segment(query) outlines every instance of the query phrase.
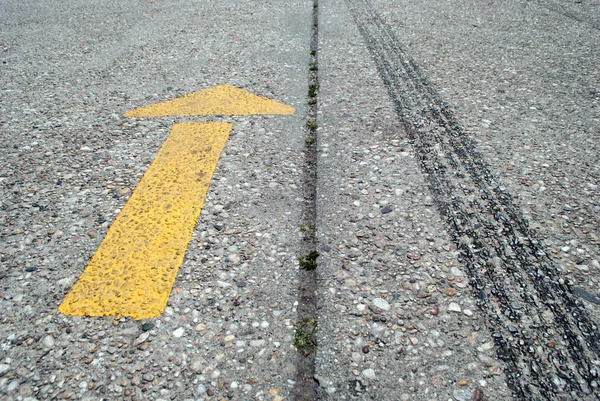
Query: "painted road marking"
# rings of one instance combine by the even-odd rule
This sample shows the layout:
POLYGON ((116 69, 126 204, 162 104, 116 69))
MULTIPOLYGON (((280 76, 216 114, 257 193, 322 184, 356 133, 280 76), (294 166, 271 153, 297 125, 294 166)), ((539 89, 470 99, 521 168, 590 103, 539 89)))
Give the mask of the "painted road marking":
MULTIPOLYGON (((212 123, 186 123, 176 124, 154 160, 111 227, 84 272, 60 305, 59 312, 67 315, 88 316, 125 316, 137 319, 151 318, 160 315, 165 307, 207 193, 212 175, 231 130, 231 123, 216 122, 212 123)), ((221 85, 176 99, 135 109, 127 113, 125 117, 194 116, 216 115, 293 114, 294 108, 228 85, 221 85)))
MULTIPOLYGON (((153 162, 110 228, 84 272, 60 305, 59 312, 67 315, 86 316, 126 316, 138 319, 146 319, 160 315, 165 307, 206 196, 211 178, 231 129, 231 123, 184 123, 175 125, 153 162)), ((294 108, 228 85, 220 85, 176 99, 139 108, 126 113, 125 117, 200 116, 212 115, 293 114, 294 108)))
POLYGON ((267 98, 261 97, 230 85, 224 84, 175 99, 142 107, 131 111, 125 114, 125 118, 140 117, 190 116, 229 115, 284 114, 294 114, 294 108, 267 98))
POLYGON ((231 129, 231 123, 183 123, 174 125, 170 134, 128 201, 108 231, 106 236, 80 278, 65 298, 59 309, 61 313, 69 315, 104 316, 110 315, 127 316, 139 319, 157 316, 164 310, 177 272, 181 264, 206 195, 212 175, 231 129))

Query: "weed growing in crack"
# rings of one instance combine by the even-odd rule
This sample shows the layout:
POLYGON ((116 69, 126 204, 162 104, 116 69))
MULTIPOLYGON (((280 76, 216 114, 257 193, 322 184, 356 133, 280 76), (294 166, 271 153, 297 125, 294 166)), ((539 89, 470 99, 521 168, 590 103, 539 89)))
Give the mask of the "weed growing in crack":
MULTIPOLYGON (((307 120, 306 123, 306 127, 311 130, 313 130, 317 128, 317 123, 313 120, 307 120)), ((313 142, 314 144, 314 140, 313 138, 313 142)))
POLYGON ((318 251, 314 250, 312 250, 307 254, 298 258, 298 262, 301 268, 305 270, 315 270, 317 266, 317 259, 319 255, 318 251))
POLYGON ((300 226, 300 230, 301 232, 305 232, 314 231, 315 230, 315 226, 313 225, 302 225, 300 226))
POLYGON ((316 330, 316 319, 311 317, 309 318, 304 318, 296 327, 294 331, 294 340, 293 344, 296 349, 301 352, 306 356, 310 355, 314 350, 316 346, 316 340, 314 334, 316 330))

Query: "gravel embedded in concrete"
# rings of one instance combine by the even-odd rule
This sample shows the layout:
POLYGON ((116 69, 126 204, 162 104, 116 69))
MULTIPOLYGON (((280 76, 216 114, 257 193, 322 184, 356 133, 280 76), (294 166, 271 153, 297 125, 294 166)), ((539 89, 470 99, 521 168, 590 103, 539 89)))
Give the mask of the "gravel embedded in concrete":
POLYGON ((9 1, 0 5, 0 22, 4 28, 0 46, 0 134, 2 138, 0 168, 0 219, 3 229, 0 233, 0 396, 3 400, 42 399, 203 399, 227 397, 261 399, 287 398, 295 376, 295 353, 292 342, 297 285, 296 249, 300 240, 299 221, 304 140, 299 134, 304 126, 312 3, 298 2, 293 6, 260 4, 252 7, 236 2, 205 4, 194 1, 160 3, 79 1, 70 3, 9 1), (233 130, 218 165, 205 204, 164 314, 150 321, 62 316, 55 310, 79 275, 176 121, 233 121, 233 130), (225 82, 297 108, 294 116, 124 119, 122 115, 133 108, 169 99, 225 82))
MULTIPOLYGON (((0 4, 0 225, 0 397, 4 400, 95 399, 160 400, 256 399, 274 401, 292 398, 297 362, 293 335, 297 317, 299 267, 305 194, 307 93, 313 2, 221 2, 217 4, 187 0, 165 3, 78 1, 63 3, 7 0, 0 4), (123 119, 126 111, 226 82, 297 108, 294 116, 213 117, 202 121, 233 121, 233 129, 216 171, 200 218, 163 315, 147 321, 61 316, 55 310, 97 248, 175 122, 199 120, 192 118, 123 119)), ((508 1, 501 4, 403 0, 335 0, 319 4, 319 65, 319 73, 317 135, 318 344, 315 376, 320 399, 509 400, 524 392, 542 399, 598 399, 598 358, 591 358, 597 331, 584 332, 600 321, 600 211, 598 50, 600 41, 598 1, 508 1), (446 178, 459 211, 477 211, 490 184, 472 185, 485 169, 510 207, 493 216, 475 212, 452 216, 432 182, 446 178), (495 259, 475 271, 465 263, 464 250, 491 250, 514 257, 514 266, 548 266, 545 272, 519 270, 495 259), (447 144, 467 144, 480 171, 466 170, 447 144), (424 130, 439 130, 436 144, 415 141, 410 122, 424 130), (444 123, 449 109, 461 127, 445 128, 429 118, 433 109, 444 123), (459 239, 451 225, 461 219, 478 222, 459 239), (527 233, 511 237, 515 220, 528 223, 527 233), (518 261, 511 240, 531 245, 518 261), (560 290, 544 299, 538 288, 560 290), (473 238, 484 238, 486 247, 473 247, 473 238), (493 237, 472 235, 495 227, 493 237), (425 169, 439 159, 433 178, 425 169), (537 360, 548 369, 536 376, 537 360), (508 210, 516 213, 496 226, 508 210), (391 75, 403 82, 385 81, 391 75)))

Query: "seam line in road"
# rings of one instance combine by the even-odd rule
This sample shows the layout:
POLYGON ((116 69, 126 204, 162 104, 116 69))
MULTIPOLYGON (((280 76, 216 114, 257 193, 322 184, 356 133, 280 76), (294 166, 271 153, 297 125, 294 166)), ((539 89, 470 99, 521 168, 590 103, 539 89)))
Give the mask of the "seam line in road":
POLYGON ((294 332, 294 345, 297 351, 296 378, 293 391, 295 401, 314 401, 317 397, 317 391, 318 385, 314 378, 315 368, 317 317, 316 273, 318 252, 315 234, 317 217, 316 205, 317 193, 317 149, 318 145, 317 122, 319 83, 318 70, 318 0, 313 0, 312 23, 310 42, 310 55, 308 69, 307 117, 305 127, 304 198, 302 214, 302 224, 300 228, 302 235, 299 258, 297 323, 294 332))

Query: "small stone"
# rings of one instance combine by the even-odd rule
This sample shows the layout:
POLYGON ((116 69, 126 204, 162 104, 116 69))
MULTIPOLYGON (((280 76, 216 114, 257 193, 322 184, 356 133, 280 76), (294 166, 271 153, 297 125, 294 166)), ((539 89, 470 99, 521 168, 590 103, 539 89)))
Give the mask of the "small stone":
MULTIPOLYGON (((204 364, 202 360, 198 358, 194 358, 190 363, 189 365, 189 369, 193 372, 197 372, 201 370, 204 364)), ((198 392, 202 392, 201 393, 205 391, 206 390, 203 390, 198 392)))
POLYGON ((25 271, 28 272, 35 272, 33 271, 37 270, 37 266, 30 266, 26 267, 25 271))
POLYGON ((432 376, 431 383, 433 387, 441 388, 445 385, 445 381, 443 377, 438 375, 433 377, 432 376))
POLYGON ((362 352, 366 354, 369 353, 370 349, 368 345, 366 345, 362 347, 362 352))
POLYGON ((438 315, 439 311, 438 307, 434 307, 429 310, 429 313, 434 316, 438 315))
POLYGON ((213 392, 215 391, 211 389, 207 389, 206 393, 208 396, 212 396, 216 393, 213 392))
POLYGON ((474 392, 472 396, 471 401, 482 401, 483 399, 484 394, 482 389, 481 388, 477 388, 474 392))
POLYGON ((88 231, 87 234, 90 239, 94 239, 96 236, 96 234, 92 231, 88 231))
POLYGON ((268 390, 268 395, 275 396, 279 394, 281 392, 281 388, 272 388, 268 390))
POLYGON ((131 189, 126 187, 119 190, 118 193, 120 196, 124 196, 129 194, 130 192, 131 194, 131 189))
POLYGON ((376 377, 375 371, 373 369, 369 368, 362 371, 363 378, 364 377, 368 379, 375 379, 376 377))
POLYGON ((91 148, 87 146, 84 146, 80 148, 81 151, 85 151, 88 152, 92 150, 91 148))
POLYGON ((492 342, 487 342, 483 344, 482 343, 481 347, 483 351, 488 351, 492 349, 493 349, 494 345, 492 342))
POLYGON ((196 389, 198 394, 204 394, 206 392, 206 388, 204 384, 199 384, 196 389))
POLYGON ((9 393, 15 391, 19 385, 19 381, 17 380, 13 380, 12 383, 11 381, 7 387, 7 392, 9 393))
POLYGON ((444 294, 448 296, 452 296, 456 295, 456 290, 453 288, 446 288, 448 289, 444 290, 444 294))
POLYGON ((5 372, 9 370, 10 366, 7 364, 0 364, 0 376, 4 374, 5 372))
POLYGON ((466 386, 468 385, 468 381, 463 379, 461 380, 459 380, 458 385, 461 386, 466 386))
POLYGON ((448 306, 448 311, 453 312, 461 312, 462 310, 460 306, 456 303, 455 302, 451 302, 448 306))
POLYGON ((178 338, 182 337, 185 331, 183 327, 180 327, 174 331, 172 333, 174 337, 178 338))
POLYGON ((255 347, 260 347, 265 345, 266 341, 262 339, 258 340, 254 340, 250 341, 250 346, 255 347))
POLYGON ((144 332, 134 340, 133 345, 135 347, 145 342, 148 338, 150 334, 151 333, 145 332, 144 332))
POLYGON ((54 347, 55 343, 54 338, 50 335, 46 335, 43 339, 43 344, 45 347, 50 349, 54 347))
POLYGON ((153 374, 148 372, 142 375, 142 379, 147 382, 152 382, 154 380, 154 376, 153 374))
POLYGON ((495 365, 495 361, 494 359, 483 354, 479 354, 478 357, 478 358, 482 363, 485 367, 491 367, 495 365))
POLYGON ((155 325, 153 322, 147 322, 143 324, 141 328, 144 332, 151 330, 155 325))
POLYGON ((453 392, 453 396, 455 400, 460 401, 470 401, 471 399, 471 394, 469 390, 467 389, 458 389, 453 392))
POLYGON ((373 305, 378 308, 384 311, 389 311, 391 308, 390 304, 384 299, 382 298, 376 298, 372 300, 373 305))
POLYGON ((470 310, 468 309, 464 309, 466 310, 463 310, 463 314, 467 316, 472 316, 473 314, 474 313, 470 310))
POLYGON ((198 332, 202 332, 206 329, 206 325, 202 323, 199 323, 199 324, 195 326, 195 331, 198 332))

